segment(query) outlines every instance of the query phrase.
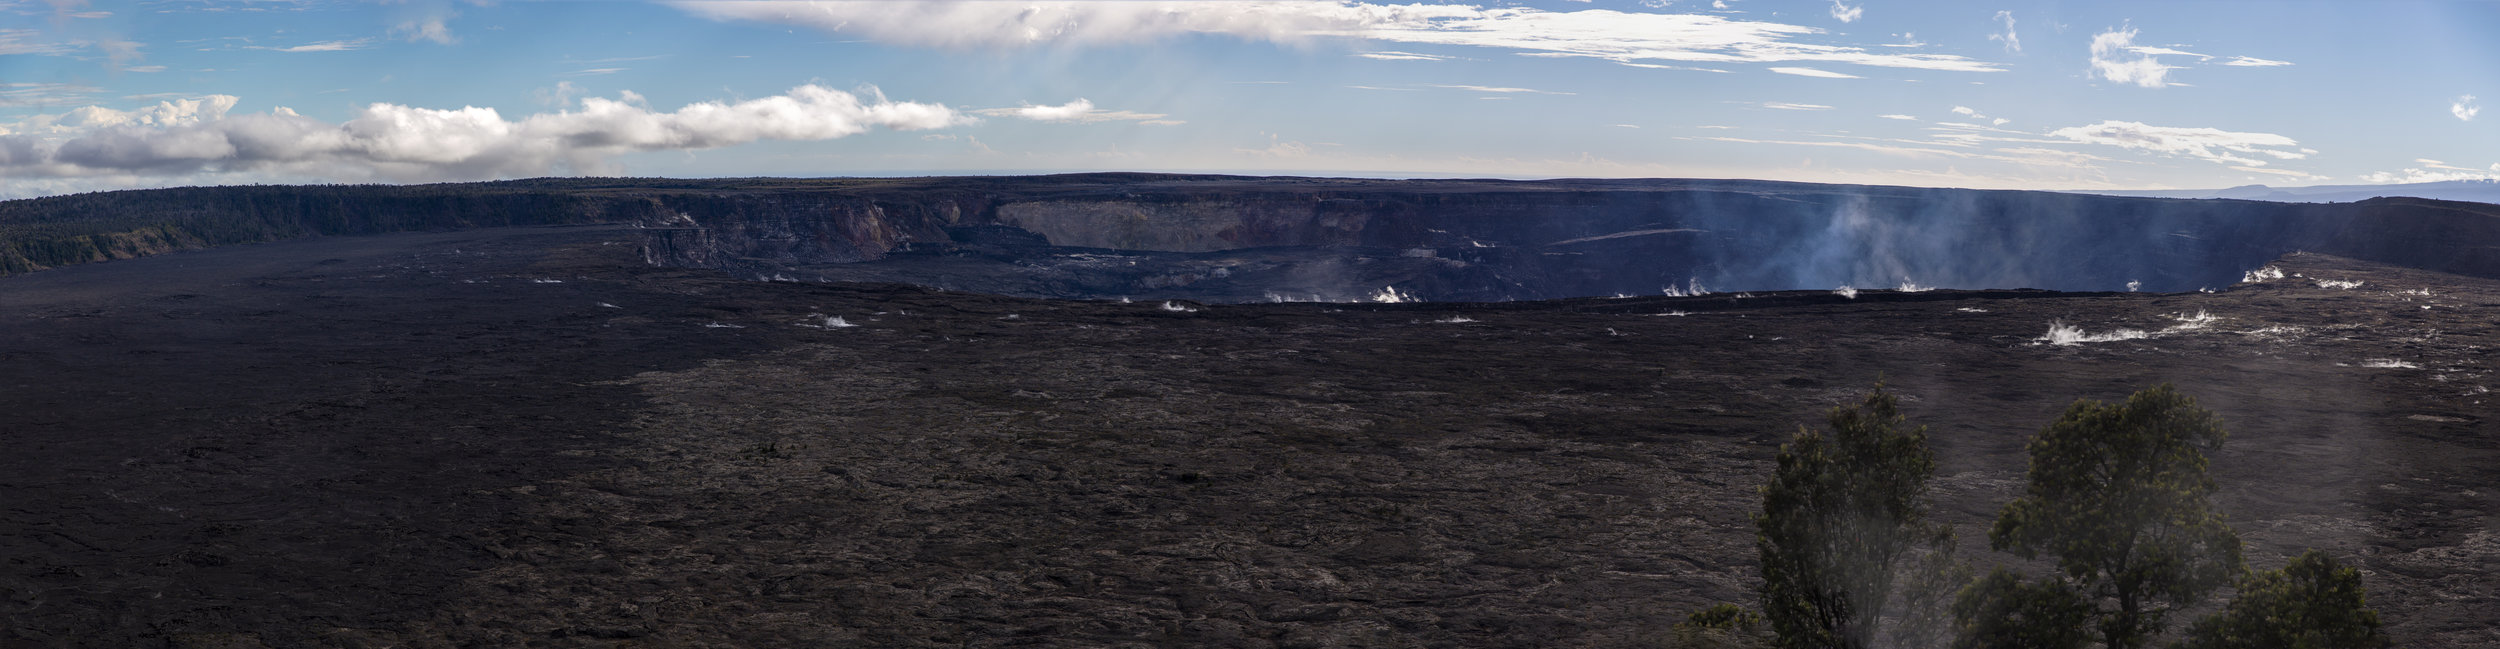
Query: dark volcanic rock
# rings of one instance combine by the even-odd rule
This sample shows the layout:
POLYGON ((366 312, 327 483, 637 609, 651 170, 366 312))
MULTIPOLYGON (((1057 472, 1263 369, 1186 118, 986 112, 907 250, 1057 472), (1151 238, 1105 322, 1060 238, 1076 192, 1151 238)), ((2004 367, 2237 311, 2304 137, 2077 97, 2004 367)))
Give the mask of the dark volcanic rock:
POLYGON ((224 647, 1649 646, 1688 609, 1754 597, 1749 512, 1778 442, 1883 375, 1939 445, 1942 514, 1971 539, 2019 483, 2024 438, 2076 397, 2111 398, 2169 380, 2221 413, 2234 436, 2213 462, 2225 510, 2262 569, 2310 546, 2351 558, 2403 647, 2477 647, 2500 643, 2500 550, 2492 369, 2500 338, 2500 282, 2314 255, 2281 259, 2284 277, 2216 293, 1802 292, 1486 304, 1247 304, 1027 300, 887 285, 760 283, 640 263, 645 231, 573 228, 331 238, 160 256, 0 279, 0 607, 0 646, 224 647), (2074 327, 2071 346, 2041 341, 2055 322, 2074 327))

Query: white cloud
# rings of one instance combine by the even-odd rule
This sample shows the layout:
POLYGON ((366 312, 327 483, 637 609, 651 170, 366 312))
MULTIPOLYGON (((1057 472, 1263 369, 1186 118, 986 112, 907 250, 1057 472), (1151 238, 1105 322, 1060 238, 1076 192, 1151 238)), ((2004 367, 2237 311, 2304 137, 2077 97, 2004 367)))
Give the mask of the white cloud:
POLYGON ((2004 118, 1993 118, 1968 107, 1956 105, 1951 110, 1954 114, 1963 116, 1975 121, 1985 121, 1990 126, 2003 126, 2011 121, 2004 118))
POLYGON ((1765 108, 1788 110, 1828 110, 1834 107, 1825 105, 1784 102, 1765 102, 1760 105, 1765 108))
POLYGON ((2009 10, 1999 10, 1992 19, 2003 25, 2003 31, 1999 33, 1993 33, 1988 36, 1989 40, 2003 43, 2005 50, 2010 53, 2020 53, 2022 48, 2018 34, 2015 29, 2016 20, 2009 10))
POLYGON ((1497 87, 1473 85, 1446 85, 1434 84, 1433 87, 1481 92, 1511 94, 1575 95, 1577 93, 1552 91, 1513 87, 1497 87))
POLYGON ((1055 122, 1093 123, 1111 121, 1137 121, 1142 122, 1158 120, 1167 116, 1163 114, 1100 110, 1087 99, 1079 98, 1065 104, 1055 106, 1041 105, 1030 105, 1014 108, 993 108, 973 111, 981 115, 997 117, 1013 117, 1036 121, 1055 122))
POLYGON ((2159 88, 2169 84, 2166 80, 2167 73, 2175 67, 2162 64, 2155 57, 2136 50, 2152 48, 2139 48, 2131 44, 2138 32, 2133 28, 2122 30, 2114 29, 2095 35, 2090 46, 2091 76, 2122 84, 2131 84, 2148 88, 2159 88))
POLYGON ((239 99, 229 95, 208 95, 196 97, 160 101, 157 105, 128 111, 92 106, 80 108, 56 115, 37 115, 0 127, 0 134, 27 136, 58 136, 73 135, 92 130, 126 126, 163 127, 184 126, 220 118, 234 106, 239 99))
POLYGON ((1733 71, 1723 69, 1643 63, 1625 62, 1619 62, 1620 65, 1639 68, 1696 71, 1729 74, 1733 71))
POLYGON ((2263 155, 2280 159, 2300 159, 2309 154, 2292 139, 2278 134, 2225 131, 2209 128, 2158 127, 2135 122, 2105 121, 2096 124, 2058 129, 2048 135, 2078 142, 2122 147, 2127 149, 2200 159, 2217 163, 2254 167, 2265 166, 2266 162, 2248 156, 2263 155))
POLYGON ((1355 56, 1380 60, 1403 60, 1436 61, 1448 60, 1452 57, 1396 51, 1373 51, 1356 53, 1355 56))
POLYGON ((2294 65, 2290 62, 2242 56, 2234 56, 2221 65, 2240 67, 2269 67, 2294 65))
POLYGON ((1880 115, 1879 118, 1908 121, 1916 121, 1919 119, 1911 115, 1897 114, 1888 114, 1884 115, 1880 115))
POLYGON ((2125 49, 2132 53, 2149 56, 2172 55, 2195 57, 2201 60, 2210 60, 2213 56, 2165 47, 2151 46, 2130 46, 2125 49))
POLYGON ((1852 23, 1862 17, 1864 8, 1863 4, 1856 6, 1845 5, 1841 0, 1832 0, 1832 5, 1829 10, 1832 17, 1843 23, 1852 23))
POLYGON ((1857 79, 1864 78, 1859 76, 1807 67, 1769 67, 1769 71, 1776 73, 1801 76, 1824 78, 1857 79))
POLYGON ((1194 33, 1223 34, 1250 40, 1286 42, 1387 24, 1420 22, 1482 13, 1471 6, 1379 5, 1339 2, 1251 0, 1129 0, 1098 2, 1071 0, 1020 1, 1016 0, 682 0, 669 3, 693 14, 717 20, 747 20, 798 25, 869 38, 890 44, 950 48, 1010 47, 1055 44, 1094 45, 1140 42, 1194 33))
POLYGON ((363 49, 370 46, 374 39, 370 38, 361 39, 324 41, 290 47, 251 46, 246 49, 253 49, 291 53, 345 51, 363 49))
POLYGON ((1953 55, 1876 52, 1857 47, 1797 42, 1826 32, 1818 28, 1707 15, 1589 10, 1567 11, 1432 4, 1376 4, 1346 0, 1038 0, 671 0, 672 7, 715 20, 744 20, 799 25, 892 44, 947 48, 1000 48, 1045 45, 1096 45, 1147 41, 1190 34, 1217 34, 1255 41, 1290 42, 1334 38, 1507 49, 1525 55, 1597 58, 1621 62, 1658 61, 1729 63, 1821 62, 1949 71, 2002 71, 1994 64, 1953 55))
POLYGON ((1028 120, 1056 122, 1077 120, 1087 114, 1095 111, 1095 106, 1088 100, 1079 98, 1071 102, 1056 106, 1039 106, 1029 105, 1019 108, 989 109, 981 112, 988 115, 1021 117, 1028 120))
POLYGON ((2463 95, 2452 101, 2450 108, 2452 114, 2461 121, 2471 121, 2478 115, 2481 108, 2477 103, 2475 95, 2463 95))
POLYGON ((19 121, 11 134, 0 136, 0 175, 19 177, 164 176, 247 173, 279 174, 338 180, 449 180, 606 171, 607 156, 639 151, 708 149, 765 140, 826 140, 858 134, 875 127, 903 130, 934 129, 967 122, 968 118, 940 104, 890 101, 872 90, 868 98, 808 84, 781 95, 733 103, 698 102, 667 113, 652 111, 629 92, 617 99, 585 98, 578 109, 507 120, 492 108, 429 109, 385 103, 370 104, 343 123, 331 124, 280 107, 265 113, 227 114, 237 100, 227 94, 164 103, 134 112, 92 107, 19 121))

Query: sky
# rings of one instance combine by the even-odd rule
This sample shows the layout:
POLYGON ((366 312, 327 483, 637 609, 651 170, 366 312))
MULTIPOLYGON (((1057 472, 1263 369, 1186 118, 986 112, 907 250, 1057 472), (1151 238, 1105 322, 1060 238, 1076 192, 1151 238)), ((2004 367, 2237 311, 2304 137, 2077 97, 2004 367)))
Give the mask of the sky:
POLYGON ((2165 189, 2500 179, 2500 91, 2500 1, 2186 1, 1626 0, 1392 3, 1292 0, 666 0, 662 1, 0 0, 0 197, 199 184, 429 182, 553 176, 787 177, 1153 171, 1380 177, 1702 177, 2012 189, 2165 189))

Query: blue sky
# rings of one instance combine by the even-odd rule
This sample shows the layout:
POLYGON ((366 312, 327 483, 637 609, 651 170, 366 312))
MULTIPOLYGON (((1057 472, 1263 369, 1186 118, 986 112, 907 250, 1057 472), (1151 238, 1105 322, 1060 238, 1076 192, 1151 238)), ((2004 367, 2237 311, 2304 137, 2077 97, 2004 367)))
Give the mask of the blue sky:
POLYGON ((2407 182, 2500 176, 2500 94, 2500 2, 1913 2, 1878 0, 1618 0, 1416 4, 1330 1, 910 1, 451 2, 0 0, 0 196, 208 183, 445 181, 553 175, 806 176, 1146 170, 1366 176, 1723 177, 1993 188, 2138 189, 2407 182))

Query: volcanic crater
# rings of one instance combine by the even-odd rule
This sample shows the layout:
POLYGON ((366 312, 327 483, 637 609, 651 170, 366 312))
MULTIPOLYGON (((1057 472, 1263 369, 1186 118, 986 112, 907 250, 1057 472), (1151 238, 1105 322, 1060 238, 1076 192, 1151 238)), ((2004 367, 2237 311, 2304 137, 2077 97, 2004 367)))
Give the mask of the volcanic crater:
MULTIPOLYGON (((2010 561, 1984 551, 1984 525, 2021 488, 2025 439, 2077 398, 2112 399, 2168 381, 2220 414, 2233 436, 2211 460, 2221 506, 2261 569, 2316 547, 2356 564, 2399 647, 2500 645, 2500 442, 2492 428, 2500 285, 2472 253, 2500 240, 2429 236, 2489 227, 2485 205, 2435 204, 2440 216, 2370 217, 2403 205, 2274 208, 2262 203, 2125 199, 2203 226, 2148 254, 2170 266, 2091 269, 2065 291, 1872 288, 1842 293, 1806 283, 1925 269, 1940 283, 1984 267, 1971 260, 1845 263, 1817 276, 1666 257, 1626 280, 1555 247, 1669 242, 1693 220, 1626 217, 1467 259, 1464 227, 1425 245, 1101 234, 1119 210, 1075 211, 1101 240, 1072 241, 994 204, 917 231, 889 199, 876 223, 830 239, 772 238, 663 187, 617 183, 565 190, 645 208, 574 211, 582 224, 349 233, 126 257, 0 278, 0 597, 0 647, 1115 647, 1654 646, 1688 610, 1756 597, 1750 520, 1778 443, 1883 381, 1930 432, 1941 462, 1935 504, 1975 562, 2010 561), (1141 279, 1176 269, 1250 266, 1276 271, 1164 282, 1158 295, 1141 279), (2289 255, 2253 232, 2356 232, 2289 255), (1329 261, 1347 269, 1324 285, 1273 280, 1329 261), (1667 279, 1684 295, 1598 296, 1667 279), (1438 301, 1356 301, 1391 286, 1438 301), (1290 288, 1327 302, 1275 301, 1290 288)), ((1562 186, 1532 189, 1617 205, 1624 197, 1562 186)), ((784 219, 781 232, 828 232, 819 221, 784 219)))

